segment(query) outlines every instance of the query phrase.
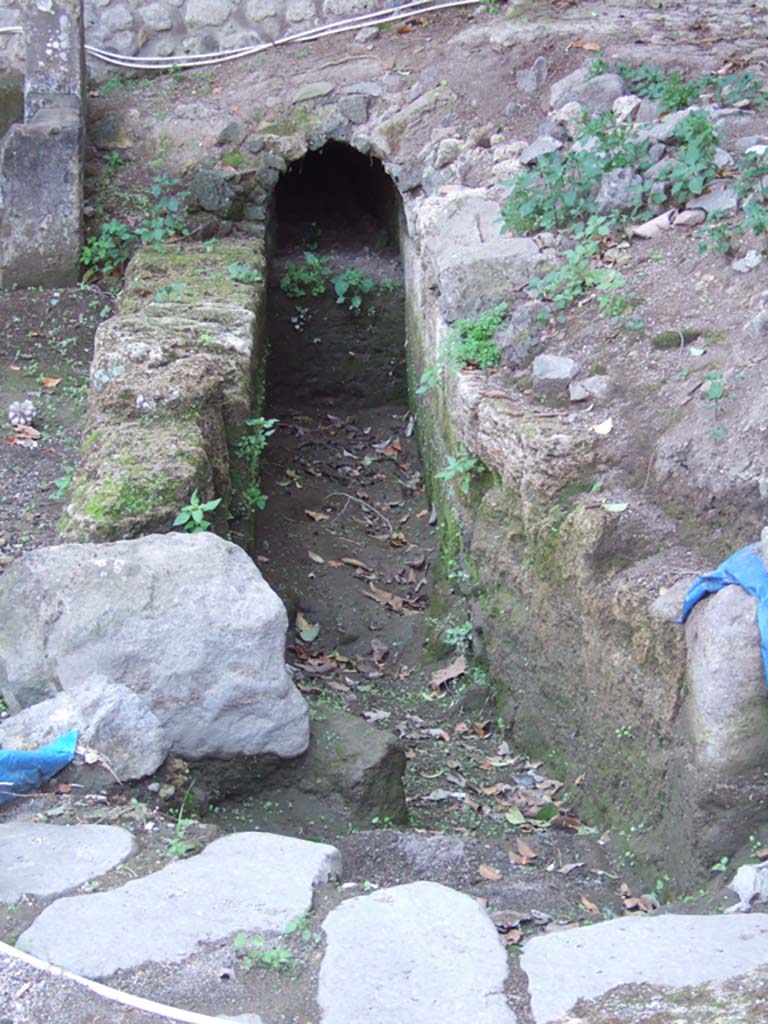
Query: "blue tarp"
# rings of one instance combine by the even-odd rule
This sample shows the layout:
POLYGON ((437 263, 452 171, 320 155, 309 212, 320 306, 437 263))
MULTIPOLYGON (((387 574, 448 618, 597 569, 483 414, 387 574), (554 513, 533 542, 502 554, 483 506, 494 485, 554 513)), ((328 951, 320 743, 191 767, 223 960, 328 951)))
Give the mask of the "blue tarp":
POLYGON ((73 730, 45 746, 34 751, 0 750, 0 804, 11 800, 25 792, 34 789, 43 781, 49 779, 69 764, 73 759, 78 739, 78 730, 73 730))
POLYGON ((763 564, 759 544, 751 544, 733 554, 716 568, 713 572, 697 578, 689 589, 684 601, 681 615, 677 622, 684 623, 693 607, 700 599, 729 585, 737 584, 757 599, 757 623, 761 639, 761 647, 767 686, 768 684, 768 572, 763 564))

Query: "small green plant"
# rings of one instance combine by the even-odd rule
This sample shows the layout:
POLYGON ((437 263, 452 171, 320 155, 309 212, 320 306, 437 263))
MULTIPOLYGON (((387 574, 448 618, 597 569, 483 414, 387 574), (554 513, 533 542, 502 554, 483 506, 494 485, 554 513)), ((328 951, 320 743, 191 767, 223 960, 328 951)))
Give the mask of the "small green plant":
POLYGON ((446 482, 457 480, 459 489, 466 496, 469 492, 472 476, 482 473, 484 468, 483 464, 475 454, 471 453, 462 445, 457 456, 450 455, 444 468, 435 473, 436 479, 446 482))
POLYGON ((236 446, 236 453, 246 464, 246 481, 240 492, 239 497, 242 512, 246 515, 252 515, 257 511, 263 510, 268 499, 262 492, 259 483, 259 472, 261 455, 269 438, 273 435, 278 420, 258 417, 245 421, 250 430, 241 437, 236 446))
POLYGON ((435 366, 429 366, 423 370, 418 384, 415 390, 415 394, 420 396, 429 393, 437 384, 439 376, 439 369, 435 366))
POLYGON ((446 644, 461 652, 465 652, 470 648, 473 634, 473 622, 469 619, 462 624, 449 626, 443 631, 443 638, 446 644))
POLYGON ((201 502, 198 495, 198 491, 194 490, 187 505, 182 508, 175 517, 173 527, 182 526, 184 532, 202 532, 208 530, 212 524, 205 517, 205 513, 215 510, 221 502, 221 498, 217 498, 207 502, 201 502))
POLYGON ((349 310, 357 313, 362 307, 363 298, 374 290, 375 282, 363 272, 355 268, 347 268, 331 278, 338 304, 346 304, 349 310))
POLYGON ((615 736, 620 739, 630 740, 635 738, 635 733, 631 726, 627 725, 623 725, 614 729, 615 736))
POLYGON ((456 368, 464 368, 471 367, 484 370, 498 366, 500 358, 500 351, 494 340, 497 331, 506 318, 508 305, 504 302, 486 311, 477 318, 457 321, 453 326, 446 343, 446 348, 450 359, 456 368))
POLYGON ((701 195, 717 174, 715 155, 719 139, 718 132, 704 111, 693 111, 676 128, 675 137, 680 144, 676 149, 674 161, 662 169, 659 178, 669 182, 671 196, 677 203, 682 203, 693 197, 701 195))
POLYGON ((295 957, 291 950, 283 946, 268 947, 263 939, 258 936, 249 936, 244 932, 239 932, 234 939, 234 948, 241 953, 241 963, 244 971, 250 971, 254 966, 278 972, 283 971, 293 966, 295 957))
POLYGON ((68 493, 72 484, 74 472, 74 466, 65 462, 63 466, 64 474, 53 482, 55 489, 52 494, 53 500, 63 500, 68 493))
POLYGON ((119 221, 113 219, 102 224, 99 235, 89 237, 83 246, 81 257, 81 262, 85 270, 83 279, 85 283, 98 274, 109 275, 126 264, 135 246, 134 234, 128 226, 119 221))
POLYGON ((247 264, 239 262, 233 262, 228 265, 227 270, 230 279, 240 283, 254 285, 262 282, 263 278, 260 272, 255 268, 251 267, 247 264))
POLYGON ((714 864, 710 868, 710 872, 722 873, 727 872, 730 861, 729 856, 723 856, 714 864))
POLYGON ((321 257, 311 252, 304 252, 304 264, 298 266, 290 261, 287 265, 286 270, 280 282, 280 288, 286 295, 292 298, 302 298, 308 295, 318 297, 324 294, 331 274, 329 267, 330 257, 321 257))
POLYGON ((155 302, 161 303, 170 302, 182 302, 184 297, 183 292, 185 287, 184 283, 173 283, 165 284, 156 290, 154 296, 155 302))
POLYGON ((191 784, 187 790, 183 799, 177 815, 173 836, 168 842, 168 846, 166 850, 166 857, 173 859, 180 859, 185 857, 196 850, 200 844, 197 839, 189 838, 187 834, 195 819, 184 817, 184 809, 191 791, 191 784))

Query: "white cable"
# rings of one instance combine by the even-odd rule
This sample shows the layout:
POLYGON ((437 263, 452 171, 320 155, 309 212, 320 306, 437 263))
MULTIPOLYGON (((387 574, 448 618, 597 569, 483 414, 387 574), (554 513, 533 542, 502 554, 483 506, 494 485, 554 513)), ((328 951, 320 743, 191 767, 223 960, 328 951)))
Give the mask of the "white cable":
MULTIPOLYGON (((368 23, 373 20, 379 21, 393 20, 388 16, 411 9, 423 7, 429 0, 410 0, 410 2, 379 11, 370 12, 345 18, 332 23, 293 33, 278 40, 235 49, 188 55, 181 59, 185 62, 199 62, 206 60, 238 56, 261 51, 291 41, 305 41, 345 26, 366 27, 360 23, 368 23)), ((151 61, 155 64, 162 63, 171 66, 180 66, 178 56, 135 57, 123 55, 93 47, 85 46, 89 52, 129 63, 133 66, 141 66, 143 62, 151 61)), ((465 3, 478 2, 478 0, 464 0, 465 3)))
POLYGON ((20 26, 15 26, 11 27, 6 27, 0 28, 0 33, 19 33, 23 32, 23 28, 20 26))
POLYGON ((129 57, 87 45, 85 49, 91 56, 113 66, 148 70, 168 70, 172 68, 185 69, 220 64, 256 54, 290 42, 309 41, 380 24, 409 18, 434 11, 484 2, 484 0, 446 0, 431 4, 421 0, 412 0, 412 2, 385 10, 357 16, 308 30, 255 46, 209 54, 190 55, 183 57, 129 57))

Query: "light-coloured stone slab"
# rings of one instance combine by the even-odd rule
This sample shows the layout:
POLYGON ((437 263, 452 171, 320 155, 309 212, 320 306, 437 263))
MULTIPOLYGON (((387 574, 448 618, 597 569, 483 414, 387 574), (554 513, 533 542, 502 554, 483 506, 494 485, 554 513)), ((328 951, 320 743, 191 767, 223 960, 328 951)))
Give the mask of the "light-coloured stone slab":
POLYGON ((106 873, 135 852, 136 844, 130 833, 119 827, 93 824, 57 825, 26 822, 11 822, 0 826, 0 903, 11 903, 23 896, 55 896, 71 890, 88 881, 106 873))
POLYGON ((564 1015, 580 999, 593 999, 622 984, 648 984, 682 988, 737 977, 755 968, 768 966, 768 913, 736 917, 689 915, 666 915, 657 917, 616 919, 587 927, 562 931, 534 938, 525 945, 520 964, 528 976, 534 1024, 548 1024, 564 1015))
POLYGON ((320 972, 318 996, 323 1024, 471 1024, 515 1024, 515 1016, 506 1004, 503 987, 507 971, 507 958, 488 915, 472 898, 436 883, 417 882, 349 900, 332 911, 322 926, 327 936, 327 949, 320 972))
POLYGON ((179 962, 194 953, 200 944, 227 938, 240 931, 280 934, 291 921, 311 908, 314 885, 341 874, 341 860, 338 851, 331 846, 270 834, 238 832, 213 842, 198 856, 173 863, 155 873, 108 892, 63 898, 47 908, 17 942, 20 949, 89 978, 107 977, 120 969, 130 969, 149 962, 179 962))

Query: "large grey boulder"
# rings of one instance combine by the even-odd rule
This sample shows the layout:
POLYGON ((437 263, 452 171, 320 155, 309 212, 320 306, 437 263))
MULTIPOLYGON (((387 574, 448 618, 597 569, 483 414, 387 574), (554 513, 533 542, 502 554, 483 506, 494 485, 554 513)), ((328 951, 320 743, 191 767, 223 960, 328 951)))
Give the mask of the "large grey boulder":
POLYGON ((737 778, 751 769, 768 767, 768 702, 764 669, 756 620, 756 599, 737 585, 731 585, 700 601, 693 609, 686 624, 686 642, 688 654, 688 694, 683 711, 689 726, 697 769, 717 775, 737 778))
POLYGON ((514 1024, 515 1016, 505 1003, 503 988, 507 972, 507 957, 489 917, 475 899, 433 882, 416 882, 348 900, 331 912, 323 925, 328 944, 319 977, 318 998, 324 1024, 464 1024, 514 1024))
POLYGON ((593 999, 620 985, 645 984, 682 988, 723 981, 768 965, 768 914, 753 914, 747 917, 684 915, 616 919, 584 928, 565 930, 534 938, 526 943, 520 963, 528 978, 534 1024, 549 1024, 568 1012, 579 999, 593 999))
POLYGON ((18 947, 52 963, 88 977, 103 977, 150 962, 176 964, 194 953, 202 943, 225 939, 240 931, 280 935, 291 921, 312 909, 313 887, 340 875, 341 861, 338 851, 330 846, 276 835, 257 833, 235 833, 213 842, 198 856, 173 863, 155 873, 106 892, 62 898, 51 904, 19 938, 18 947))
MULTIPOLYGON (((101 720, 94 737, 107 746, 99 752, 119 762, 129 778, 146 774, 146 762, 128 770, 132 742, 141 748, 146 734, 162 733, 164 755, 171 752, 191 758, 270 754, 291 758, 303 753, 309 741, 307 704, 290 681, 283 658, 287 618, 284 607, 244 551, 212 534, 163 534, 99 545, 68 545, 39 549, 15 561, 2 578, 0 590, 0 692, 12 713, 64 691, 49 711, 90 714, 76 721, 57 719, 68 728, 72 723, 89 735, 89 723, 99 721, 101 699, 115 707, 126 689, 139 699, 129 698, 112 719, 101 720)), ((0 728, 0 743, 6 746, 14 730, 14 718, 0 728)))
POLYGON ((107 872, 135 852, 136 844, 130 832, 119 827, 96 824, 57 825, 15 821, 0 825, 0 903, 11 903, 23 896, 57 896, 107 872))

